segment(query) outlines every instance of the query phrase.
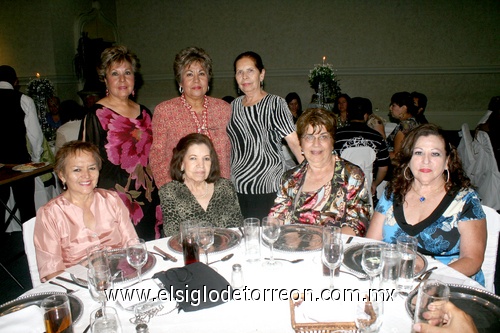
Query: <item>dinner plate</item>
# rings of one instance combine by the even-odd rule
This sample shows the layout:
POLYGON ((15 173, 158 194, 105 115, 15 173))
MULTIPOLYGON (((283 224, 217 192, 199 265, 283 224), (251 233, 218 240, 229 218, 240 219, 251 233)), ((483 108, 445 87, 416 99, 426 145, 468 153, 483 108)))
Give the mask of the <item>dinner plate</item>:
MULTIPOLYGON (((321 250, 322 244, 322 237, 323 227, 314 225, 294 224, 280 226, 280 233, 279 237, 275 242, 273 248, 278 251, 289 252, 305 252, 321 250)), ((266 241, 262 241, 266 245, 268 245, 266 241)))
MULTIPOLYGON (((359 243, 351 246, 347 248, 344 252, 343 265, 349 270, 361 276, 367 276, 362 267, 361 262, 362 258, 363 246, 367 244, 381 244, 379 243, 359 243)), ((427 259, 421 254, 417 252, 417 258, 414 271, 415 276, 417 276, 424 272, 427 268, 428 264, 427 259)))
MULTIPOLYGON (((500 332, 500 297, 482 289, 469 286, 453 284, 448 284, 450 291, 449 299, 453 304, 467 313, 472 317, 479 332, 492 332, 496 333, 500 332)), ((406 302, 406 309, 411 318, 414 318, 414 313, 418 290, 413 290, 408 296, 406 302)))
POLYGON ((50 164, 47 162, 42 162, 34 163, 36 162, 32 162, 28 163, 14 166, 12 169, 12 170, 22 172, 30 172, 40 168, 44 167, 50 164))
POLYGON ((74 295, 60 292, 43 292, 19 297, 0 306, 0 316, 2 316, 15 312, 32 305, 41 306, 42 301, 47 297, 53 295, 63 294, 67 295, 70 303, 70 305, 73 323, 76 323, 80 318, 83 312, 83 304, 81 300, 74 295))
MULTIPOLYGON (((133 267, 127 262, 126 253, 126 249, 112 249, 108 251, 109 264, 111 273, 113 277, 117 272, 122 271, 123 273, 117 275, 114 281, 116 283, 124 282, 133 280, 138 278, 137 270, 133 267)), ((142 267, 141 271, 141 275, 143 275, 150 271, 156 264, 156 258, 153 253, 148 251, 148 258, 146 264, 142 267)), ((87 286, 87 282, 79 278, 72 274, 70 276, 74 282, 82 286, 87 286)), ((87 258, 83 258, 78 264, 88 267, 87 258)))
MULTIPOLYGON (((231 229, 219 228, 215 228, 214 235, 214 244, 208 249, 208 253, 216 253, 226 251, 238 246, 241 240, 241 234, 231 229)), ((171 237, 168 242, 168 247, 173 251, 178 253, 182 253, 182 245, 180 242, 180 235, 178 234, 171 237)))

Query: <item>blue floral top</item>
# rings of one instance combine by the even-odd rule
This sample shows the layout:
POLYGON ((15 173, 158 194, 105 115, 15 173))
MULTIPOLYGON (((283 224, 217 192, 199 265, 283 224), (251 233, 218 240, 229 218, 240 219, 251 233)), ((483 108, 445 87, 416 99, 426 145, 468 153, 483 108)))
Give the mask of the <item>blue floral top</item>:
MULTIPOLYGON (((383 229, 382 240, 388 243, 395 243, 398 236, 406 234, 418 238, 418 251, 423 254, 432 256, 446 265, 459 258, 460 244, 460 233, 458 229, 458 223, 473 220, 485 219, 485 214, 482 208, 477 192, 472 189, 461 189, 453 196, 449 191, 440 203, 430 216, 415 225, 410 225, 406 222, 402 206, 393 202, 393 195, 388 199, 384 194, 379 201, 375 210, 385 216, 383 229)), ((484 286, 484 277, 481 270, 473 278, 484 286)))

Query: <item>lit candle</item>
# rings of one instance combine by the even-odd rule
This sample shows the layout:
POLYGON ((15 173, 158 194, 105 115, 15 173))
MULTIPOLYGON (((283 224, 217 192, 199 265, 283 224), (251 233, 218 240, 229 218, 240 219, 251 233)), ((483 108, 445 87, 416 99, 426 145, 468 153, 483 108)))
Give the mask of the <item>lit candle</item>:
POLYGON ((36 75, 37 78, 40 78, 40 73, 37 72, 36 75))
POLYGON ((326 58, 327 57, 323 56, 323 65, 325 65, 325 62, 326 58))

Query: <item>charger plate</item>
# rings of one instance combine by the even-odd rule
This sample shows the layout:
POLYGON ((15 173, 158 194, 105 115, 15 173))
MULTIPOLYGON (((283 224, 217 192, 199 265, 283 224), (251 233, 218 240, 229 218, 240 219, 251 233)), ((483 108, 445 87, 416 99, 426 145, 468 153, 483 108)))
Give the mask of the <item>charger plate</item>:
POLYGON ((74 295, 61 292, 43 292, 19 297, 0 306, 0 316, 3 316, 15 312, 32 305, 35 305, 40 307, 43 300, 44 299, 49 296, 63 294, 67 296, 69 300, 73 323, 75 323, 79 320, 82 315, 83 311, 83 304, 81 300, 74 295))
MULTIPOLYGON (((309 252, 322 250, 322 237, 323 227, 321 226, 298 224, 292 224, 288 225, 280 226, 280 234, 273 247, 276 251, 291 252, 309 252)), ((267 246, 269 246, 265 240, 262 242, 267 246)))
MULTIPOLYGON (((219 228, 215 228, 214 235, 214 244, 208 249, 208 253, 216 253, 226 251, 238 246, 241 240, 241 234, 231 229, 219 228)), ((182 245, 180 242, 180 235, 178 234, 171 237, 168 242, 168 247, 173 251, 182 254, 182 245)))
MULTIPOLYGON (((494 294, 482 289, 469 286, 454 284, 448 284, 450 291, 449 300, 456 306, 464 311, 472 317, 479 332, 489 332, 496 333, 500 332, 500 297, 494 294)), ((415 307, 418 290, 413 290, 408 296, 406 302, 406 309, 410 317, 414 318, 415 307)))
MULTIPOLYGON (((117 275, 114 281, 116 283, 124 282, 133 280, 138 278, 137 271, 135 268, 128 264, 126 256, 126 249, 112 249, 108 251, 109 264, 112 277, 120 271, 124 272, 117 275)), ((142 276, 151 270, 155 266, 156 262, 156 258, 152 253, 148 251, 148 258, 146 264, 142 267, 141 272, 142 276)), ((72 274, 69 274, 74 282, 82 286, 87 286, 87 282, 76 276, 72 274)), ((87 258, 83 258, 78 264, 88 267, 87 258)))
MULTIPOLYGON (((361 264, 362 258, 363 246, 367 244, 381 244, 379 243, 359 243, 351 246, 347 248, 344 252, 343 265, 350 271, 357 274, 357 275, 366 277, 367 276, 363 269, 361 264)), ((428 262, 426 258, 421 254, 417 252, 416 265, 415 263, 414 273, 415 277, 419 275, 427 270, 428 262)))

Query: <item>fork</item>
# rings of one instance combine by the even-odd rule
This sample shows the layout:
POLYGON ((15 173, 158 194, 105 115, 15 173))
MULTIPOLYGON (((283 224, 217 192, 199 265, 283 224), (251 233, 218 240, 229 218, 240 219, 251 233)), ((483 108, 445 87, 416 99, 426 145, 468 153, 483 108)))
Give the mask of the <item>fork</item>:
POLYGON ((77 291, 66 287, 63 285, 53 281, 49 281, 50 284, 56 285, 65 289, 68 294, 70 294, 75 292, 77 291))

